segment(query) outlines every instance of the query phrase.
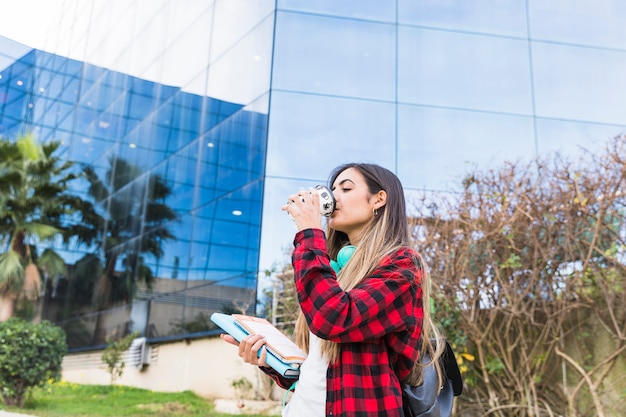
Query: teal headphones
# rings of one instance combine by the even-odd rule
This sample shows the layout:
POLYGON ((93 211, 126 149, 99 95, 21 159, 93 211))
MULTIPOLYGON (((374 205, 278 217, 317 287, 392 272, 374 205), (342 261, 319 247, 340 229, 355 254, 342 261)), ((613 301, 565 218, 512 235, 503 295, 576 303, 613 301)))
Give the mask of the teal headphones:
POLYGON ((338 274, 341 269, 345 266, 350 259, 356 248, 352 245, 347 245, 340 250, 337 255, 337 260, 330 260, 330 264, 334 271, 338 274))

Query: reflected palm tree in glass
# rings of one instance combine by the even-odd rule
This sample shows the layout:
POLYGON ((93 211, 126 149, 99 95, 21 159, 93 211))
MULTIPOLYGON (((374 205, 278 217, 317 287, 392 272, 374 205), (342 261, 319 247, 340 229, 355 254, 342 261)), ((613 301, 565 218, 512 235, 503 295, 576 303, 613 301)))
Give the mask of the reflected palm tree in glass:
MULTIPOLYGON (((76 263, 74 273, 75 277, 97 277, 96 281, 83 290, 91 290, 93 306, 100 312, 115 306, 131 302, 139 283, 143 283, 149 290, 154 280, 153 272, 144 262, 144 254, 159 260, 163 255, 163 245, 166 241, 176 239, 166 224, 178 219, 178 214, 165 203, 172 191, 163 178, 158 175, 147 173, 139 167, 119 158, 112 158, 103 179, 98 176, 94 168, 90 166, 85 167, 84 171, 89 184, 88 194, 93 197, 100 214, 93 218, 91 224, 94 241, 98 243, 98 254, 88 254, 76 263)), ((97 315, 92 344, 103 343, 109 335, 105 334, 104 314, 97 315)))
MULTIPOLYGON (((16 301, 22 299, 35 300, 41 296, 42 280, 45 289, 48 280, 55 280, 66 273, 66 263, 54 249, 54 244, 62 241, 65 245, 74 237, 87 244, 89 240, 89 233, 82 225, 86 218, 94 215, 93 205, 69 192, 71 184, 78 176, 72 172, 73 162, 62 160, 53 154, 60 148, 61 142, 51 141, 42 145, 31 135, 24 135, 12 141, 6 139, 0 140, 0 243, 0 321, 4 321, 13 315, 16 301), (45 248, 38 254, 38 246, 45 248)), ((35 321, 40 318, 38 310, 35 314, 35 321)))

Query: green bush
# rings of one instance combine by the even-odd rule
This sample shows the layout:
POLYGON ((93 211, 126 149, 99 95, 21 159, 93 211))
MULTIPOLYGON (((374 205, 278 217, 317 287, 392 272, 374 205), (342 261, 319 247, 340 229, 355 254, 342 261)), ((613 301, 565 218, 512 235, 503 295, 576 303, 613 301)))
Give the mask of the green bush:
POLYGON ((113 385, 116 378, 122 376, 125 367, 125 363, 123 359, 123 353, 129 349, 134 339, 138 337, 141 334, 138 332, 134 332, 118 340, 107 339, 108 346, 103 351, 101 358, 111 376, 111 385, 113 385))
POLYGON ((59 328, 46 321, 36 324, 30 323, 16 318, 12 318, 0 324, 0 390, 4 405, 22 407, 27 390, 33 387, 42 386, 48 382, 58 380, 60 376, 61 364, 67 349, 65 332, 59 328))

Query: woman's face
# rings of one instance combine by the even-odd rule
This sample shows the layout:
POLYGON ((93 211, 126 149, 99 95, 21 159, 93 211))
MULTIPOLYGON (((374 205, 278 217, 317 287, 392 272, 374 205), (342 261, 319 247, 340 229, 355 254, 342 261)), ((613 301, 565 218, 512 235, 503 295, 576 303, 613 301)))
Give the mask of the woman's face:
POLYGON ((356 168, 348 168, 340 173, 332 185, 332 190, 336 200, 336 208, 329 220, 329 226, 335 230, 343 232, 347 234, 352 244, 357 245, 356 241, 365 227, 374 218, 373 209, 377 200, 377 196, 370 193, 364 177, 356 168))

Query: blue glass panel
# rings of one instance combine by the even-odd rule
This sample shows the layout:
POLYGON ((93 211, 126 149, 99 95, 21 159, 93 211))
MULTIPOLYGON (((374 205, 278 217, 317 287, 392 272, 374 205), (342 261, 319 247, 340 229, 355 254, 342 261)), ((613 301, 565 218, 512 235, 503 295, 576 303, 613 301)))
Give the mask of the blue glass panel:
POLYGON ((189 265, 190 273, 188 279, 193 280, 198 280, 205 279, 205 275, 208 263, 209 255, 213 247, 210 245, 205 243, 194 241, 191 245, 191 250, 189 258, 189 265))
POLYGON ((175 129, 182 129, 196 133, 196 134, 200 132, 201 120, 201 105, 197 107, 191 106, 182 106, 178 105, 173 108, 171 126, 175 129))
POLYGON ((120 116, 114 113, 103 112, 99 114, 98 118, 95 122, 93 127, 89 133, 95 137, 105 141, 116 142, 120 139, 120 132, 123 132, 124 119, 120 116))
POLYGON ((239 104, 222 101, 218 101, 217 106, 218 110, 217 111, 220 117, 220 121, 230 116, 240 110, 243 106, 239 104))
POLYGON ((398 23, 435 28, 441 28, 522 37, 527 38, 526 0, 474 0, 470 1, 460 0, 398 0, 398 23))
MULTIPOLYGON (((307 188, 315 184, 308 180, 296 179, 275 178, 269 177, 266 181, 264 196, 262 223, 261 246, 259 265, 259 270, 269 270, 275 265, 284 265, 290 263, 290 258, 293 247, 293 239, 297 230, 293 222, 285 212, 281 210, 288 196, 303 188, 307 188)), ((259 278, 259 288, 266 288, 272 282, 262 275, 259 278)), ((325 183, 330 171, 320 173, 325 183)))
POLYGON ((170 133, 167 142, 167 149, 169 152, 173 152, 190 143, 197 138, 197 133, 189 131, 168 129, 170 133))
POLYGON ((190 254, 190 242, 180 237, 177 230, 177 240, 164 243, 163 248, 163 257, 158 260, 158 277, 160 278, 184 280, 188 278, 188 270, 190 254))
POLYGON ((46 88, 46 95, 51 98, 56 99, 60 96, 64 88, 65 81, 63 76, 58 74, 51 74, 50 81, 46 88))
POLYGON ((394 26, 385 24, 289 13, 277 12, 274 60, 273 88, 281 90, 293 90, 325 94, 385 100, 394 100, 396 88, 395 79, 395 70, 396 32, 394 26))
POLYGON ((533 60, 537 115, 542 117, 570 119, 617 124, 624 124, 626 117, 624 113, 626 106, 626 79, 623 72, 626 67, 626 53, 620 52, 542 43, 533 43, 533 60))
POLYGON ((71 154, 73 159, 82 162, 93 162, 109 151, 116 144, 113 142, 107 141, 88 136, 83 136, 81 137, 75 137, 72 143, 72 149, 71 154))
POLYGON ((241 260, 246 258, 246 248, 212 244, 208 264, 208 269, 227 270, 232 271, 232 276, 236 277, 246 270, 242 266, 241 260))
POLYGON ((203 140, 198 157, 202 160, 198 177, 199 185, 198 205, 202 205, 214 198, 216 189, 226 192, 237 188, 261 176, 264 159, 265 139, 261 131, 251 124, 249 120, 258 120, 253 113, 241 112, 234 117, 219 125, 203 140))
POLYGON ((83 107, 79 107, 76 112, 76 123, 75 127, 78 131, 83 132, 87 132, 91 130, 95 126, 95 122, 99 116, 99 112, 93 108, 83 107))
POLYGON ((483 169, 492 168, 506 161, 528 160, 535 156, 535 148, 532 118, 466 111, 449 110, 414 106, 400 106, 398 114, 398 147, 403 150, 398 154, 398 174, 405 187, 444 191, 455 189, 460 186, 463 175, 474 168, 483 169))
POLYGON ((50 126, 54 126, 56 117, 55 112, 51 111, 55 103, 52 101, 40 97, 36 99, 35 104, 32 110, 33 122, 37 124, 46 124, 50 126))
POLYGON ((624 23, 626 16, 626 3, 620 0, 606 0, 599 2, 586 1, 566 2, 560 2, 536 0, 530 0, 529 5, 530 24, 532 37, 536 39, 598 46, 602 47, 626 49, 626 27, 624 23))
POLYGON ((119 156, 131 163, 143 169, 147 169, 153 166, 160 161, 164 159, 165 155, 165 151, 154 146, 147 146, 146 143, 152 139, 152 126, 148 124, 143 124, 134 129, 129 135, 124 138, 124 142, 119 149, 119 156))
POLYGON ((22 122, 22 118, 16 119, 9 116, 6 116, 1 119, 0 131, 4 136, 9 137, 16 137, 19 132, 20 134, 20 127, 22 122))
POLYGON ((175 101, 171 100, 161 105, 156 111, 155 114, 155 119, 159 125, 169 128, 171 128, 172 120, 172 116, 174 109, 174 102, 175 101))
MULTIPOLYGON (((204 103, 207 98, 200 95, 186 93, 181 91, 177 91, 177 92, 172 98, 176 107, 181 107, 190 108, 198 110, 202 108, 204 103)), ((210 97, 208 100, 213 101, 210 97)))
POLYGON ((167 204, 172 208, 181 212, 188 211, 193 207, 196 177, 197 163, 197 144, 193 144, 169 157, 165 163, 165 170, 163 175, 169 187, 174 191, 167 201, 167 204))
POLYGON ((270 126, 267 160, 266 175, 316 179, 324 182, 333 168, 348 161, 374 162, 393 169, 396 157, 395 130, 396 117, 394 104, 373 101, 357 100, 310 95, 274 92, 271 105, 272 122, 270 126))
POLYGON ((136 78, 132 78, 130 82, 128 87, 130 92, 131 91, 133 95, 141 95, 149 97, 155 97, 157 94, 158 84, 149 81, 136 78))
POLYGON ((83 76, 84 81, 91 81, 92 83, 102 78, 108 71, 104 68, 93 65, 85 64, 84 66, 83 73, 82 78, 83 76))
MULTIPOLYGON (((64 130, 70 131, 74 130, 74 121, 76 113, 75 109, 71 109, 69 113, 67 113, 59 115, 59 117, 57 121, 57 127, 64 130)), ((62 103, 68 105, 70 104, 64 103, 62 103)))
POLYGON ((626 121, 624 125, 606 125, 560 120, 537 119, 537 125, 538 147, 540 155, 557 152, 568 157, 576 157, 587 152, 596 152, 603 151, 606 141, 626 132, 626 121))
POLYGON ((384 1, 376 0, 360 0, 356 3, 347 1, 325 0, 318 0, 314 1, 306 0, 278 0, 277 5, 278 10, 287 10, 309 12, 319 14, 323 14, 341 17, 372 20, 390 22, 395 22, 396 14, 396 0, 388 0, 384 1))
POLYGON ((398 78, 398 98, 400 102, 460 108, 467 108, 526 114, 532 114, 528 42, 511 39, 403 27, 399 29, 398 78))
POLYGON ((40 123, 45 126, 52 127, 56 127, 57 125, 58 117, 58 113, 60 113, 60 109, 58 111, 56 106, 53 106, 50 110, 50 111, 45 112, 39 122, 40 123))
POLYGON ((84 63, 76 60, 70 59, 66 59, 65 64, 64 70, 66 74, 77 77, 83 76, 82 75, 84 65, 84 63))
POLYGON ((77 102, 80 89, 80 82, 78 78, 73 78, 69 77, 65 79, 62 91, 60 96, 61 100, 67 103, 74 104, 77 102))
POLYGON ((128 113, 129 117, 138 119, 142 119, 146 117, 154 111, 156 103, 154 97, 140 95, 132 93, 128 95, 128 113))
POLYGON ((21 89, 17 89, 12 87, 7 90, 4 96, 5 105, 4 108, 4 117, 19 119, 23 118, 26 107, 26 99, 25 92, 21 89))
POLYGON ((97 84, 87 89, 83 88, 80 100, 80 103, 99 111, 103 111, 109 108, 118 100, 126 95, 124 90, 100 84, 97 84))
POLYGON ((67 64, 68 59, 59 55, 51 55, 50 58, 50 62, 49 67, 51 71, 59 71, 64 70, 67 64))

